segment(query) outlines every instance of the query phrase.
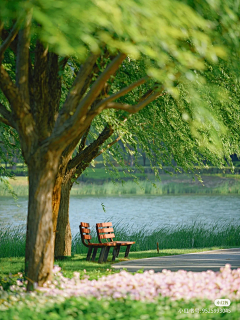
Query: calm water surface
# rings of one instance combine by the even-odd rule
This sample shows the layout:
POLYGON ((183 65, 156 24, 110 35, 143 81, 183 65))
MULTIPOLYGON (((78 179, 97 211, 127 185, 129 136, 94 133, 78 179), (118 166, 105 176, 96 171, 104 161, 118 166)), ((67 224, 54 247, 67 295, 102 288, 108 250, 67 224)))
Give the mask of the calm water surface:
MULTIPOLYGON (((138 230, 144 227, 151 230, 161 226, 174 226, 178 224, 191 224, 195 221, 206 223, 206 225, 217 222, 221 223, 235 223, 239 224, 240 212, 240 196, 202 196, 188 195, 172 196, 138 196, 88 197, 72 196, 70 202, 70 222, 73 236, 80 230, 78 228, 80 221, 89 222, 92 227, 98 222, 102 222, 110 220, 115 224, 121 221, 130 225, 132 230, 138 230), (106 212, 102 208, 104 207, 106 212)), ((9 197, 0 197, 0 221, 1 227, 10 225, 15 226, 22 225, 26 225, 27 215, 27 197, 22 197, 15 201, 9 197)))

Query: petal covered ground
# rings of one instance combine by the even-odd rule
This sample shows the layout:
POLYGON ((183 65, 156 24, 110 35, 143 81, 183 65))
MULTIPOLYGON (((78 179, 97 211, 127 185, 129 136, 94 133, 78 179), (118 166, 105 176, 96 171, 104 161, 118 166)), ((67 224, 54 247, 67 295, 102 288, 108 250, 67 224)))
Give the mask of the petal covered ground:
POLYGON ((221 298, 227 298, 231 300, 240 300, 240 268, 231 271, 231 266, 228 264, 218 272, 209 271, 200 273, 194 272, 188 272, 181 270, 174 272, 164 270, 160 273, 155 273, 152 270, 141 273, 131 274, 125 271, 107 276, 96 280, 91 280, 86 279, 80 280, 79 273, 75 272, 72 279, 65 278, 61 273, 59 267, 54 267, 54 281, 47 283, 43 288, 36 288, 45 295, 56 296, 60 295, 66 297, 76 296, 95 297, 99 299, 106 298, 120 299, 129 297, 134 300, 149 301, 154 301, 159 295, 169 297, 174 300, 183 299, 189 300, 195 298, 214 300, 221 298))

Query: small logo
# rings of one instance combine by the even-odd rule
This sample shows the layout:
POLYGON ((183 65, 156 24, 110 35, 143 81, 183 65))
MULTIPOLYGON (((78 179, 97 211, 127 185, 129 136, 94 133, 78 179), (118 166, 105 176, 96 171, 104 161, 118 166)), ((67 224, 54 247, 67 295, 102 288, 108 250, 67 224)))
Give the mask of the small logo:
POLYGON ((215 306, 230 306, 231 302, 229 299, 216 299, 214 302, 215 306))

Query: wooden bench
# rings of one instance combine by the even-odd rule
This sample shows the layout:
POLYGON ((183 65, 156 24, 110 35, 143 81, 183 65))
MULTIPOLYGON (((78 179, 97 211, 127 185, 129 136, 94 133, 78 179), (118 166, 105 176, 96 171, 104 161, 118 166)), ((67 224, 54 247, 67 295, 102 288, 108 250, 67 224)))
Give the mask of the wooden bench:
POLYGON ((116 246, 115 242, 99 243, 91 243, 92 238, 90 234, 90 227, 89 223, 81 222, 79 226, 81 237, 82 242, 87 248, 88 246, 88 251, 86 260, 88 261, 90 260, 95 261, 96 254, 98 249, 101 248, 101 250, 99 258, 98 263, 106 262, 107 260, 108 255, 110 247, 114 247, 116 246), (91 256, 92 253, 92 258, 91 256))
MULTIPOLYGON (((96 225, 96 229, 98 237, 99 243, 102 244, 114 244, 113 256, 112 261, 114 261, 116 257, 118 257, 121 245, 122 246, 126 246, 127 248, 126 247, 125 257, 127 258, 129 254, 131 246, 131 245, 135 243, 136 242, 130 241, 116 241, 112 239, 115 238, 114 230, 111 222, 106 222, 104 223, 97 223, 96 225), (103 242, 104 239, 107 242, 103 242)), ((110 246, 108 249, 106 249, 109 253, 110 246)))

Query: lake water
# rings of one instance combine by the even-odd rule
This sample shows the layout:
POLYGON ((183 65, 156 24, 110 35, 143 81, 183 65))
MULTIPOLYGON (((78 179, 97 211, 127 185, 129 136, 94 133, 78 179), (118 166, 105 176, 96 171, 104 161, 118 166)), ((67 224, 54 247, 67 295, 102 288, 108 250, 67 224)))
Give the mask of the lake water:
MULTIPOLYGON (((79 225, 80 221, 89 222, 92 227, 98 222, 112 221, 114 226, 121 221, 130 225, 132 230, 138 230, 144 227, 150 230, 161 226, 175 226, 179 224, 191 224, 196 221, 205 223, 206 225, 217 222, 221 224, 230 223, 234 223, 239 224, 240 212, 240 196, 231 195, 227 196, 184 195, 176 196, 167 195, 169 196, 125 196, 103 197, 88 197, 72 196, 70 202, 70 223, 73 236, 79 231, 79 225)), ((1 227, 9 225, 13 226, 26 225, 27 215, 27 197, 20 197, 16 202, 10 197, 0 197, 0 221, 1 227)))

